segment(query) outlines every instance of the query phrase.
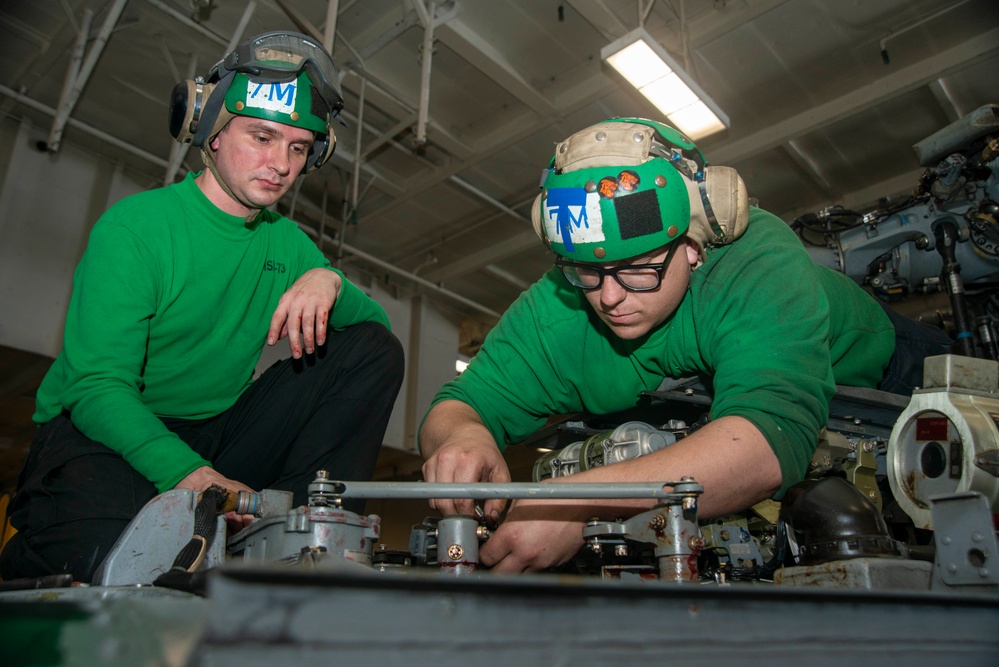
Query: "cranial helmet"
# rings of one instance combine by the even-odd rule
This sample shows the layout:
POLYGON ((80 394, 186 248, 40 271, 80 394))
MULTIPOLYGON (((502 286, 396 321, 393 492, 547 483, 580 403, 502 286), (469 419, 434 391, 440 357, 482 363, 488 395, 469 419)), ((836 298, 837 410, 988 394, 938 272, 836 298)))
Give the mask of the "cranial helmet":
POLYGON ((170 107, 170 132, 177 141, 204 148, 235 115, 251 116, 313 131, 317 135, 308 155, 303 173, 318 169, 332 153, 335 146, 335 134, 330 124, 344 106, 337 74, 332 58, 323 47, 303 34, 282 31, 262 34, 244 42, 211 69, 207 77, 180 82, 174 89, 170 107))
POLYGON ((531 210, 535 232, 556 254, 575 261, 604 263, 626 259, 661 248, 686 234, 703 249, 733 241, 744 232, 748 219, 748 196, 743 181, 734 170, 726 167, 707 167, 703 154, 687 137, 663 123, 639 118, 614 118, 583 129, 557 145, 555 154, 542 176, 542 191, 531 210))

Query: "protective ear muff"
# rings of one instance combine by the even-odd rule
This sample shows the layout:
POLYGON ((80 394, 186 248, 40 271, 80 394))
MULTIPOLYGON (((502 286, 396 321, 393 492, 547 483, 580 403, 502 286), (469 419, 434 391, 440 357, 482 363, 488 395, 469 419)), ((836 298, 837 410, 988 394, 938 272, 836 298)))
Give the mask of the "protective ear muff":
POLYGON ((740 237, 745 231, 749 217, 749 203, 748 192, 744 182, 735 169, 722 166, 711 166, 704 169, 704 181, 708 204, 712 208, 717 228, 716 233, 719 237, 715 243, 728 243, 740 237))
POLYGON ((545 242, 546 245, 550 245, 544 231, 544 227, 541 214, 542 199, 543 195, 539 194, 534 201, 531 210, 531 218, 533 229, 540 239, 545 242))
POLYGON ((327 123, 327 133, 325 137, 318 136, 311 147, 307 158, 306 165, 302 173, 308 173, 320 168, 328 159, 334 151, 336 143, 336 138, 332 127, 327 123))
POLYGON ((204 83, 197 80, 186 80, 177 84, 174 88, 171 96, 169 114, 169 132, 179 143, 192 144, 196 132, 202 120, 205 104, 217 84, 211 83, 204 83))
POLYGON ((749 218, 748 192, 742 179, 735 170, 729 167, 705 167, 701 180, 691 180, 685 179, 691 206, 691 220, 688 235, 700 244, 702 248, 730 243, 738 238, 745 232, 749 218))

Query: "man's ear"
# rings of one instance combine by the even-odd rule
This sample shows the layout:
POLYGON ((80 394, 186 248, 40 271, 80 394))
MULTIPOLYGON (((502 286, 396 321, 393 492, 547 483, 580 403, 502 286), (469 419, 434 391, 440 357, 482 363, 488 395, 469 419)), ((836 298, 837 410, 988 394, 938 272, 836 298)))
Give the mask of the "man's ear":
POLYGON ((702 261, 701 253, 701 249, 697 241, 688 236, 686 239, 686 252, 687 260, 690 266, 695 268, 702 261))

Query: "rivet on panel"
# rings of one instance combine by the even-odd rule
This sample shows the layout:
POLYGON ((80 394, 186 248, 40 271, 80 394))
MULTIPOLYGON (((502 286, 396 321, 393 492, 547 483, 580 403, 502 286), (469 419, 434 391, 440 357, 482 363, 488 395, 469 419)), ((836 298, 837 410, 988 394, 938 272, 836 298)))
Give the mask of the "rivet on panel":
POLYGON ((655 184, 659 187, 665 187, 667 183, 667 180, 665 176, 660 174, 655 177, 655 184))
POLYGON ((606 250, 601 247, 597 247, 593 252, 594 256, 598 259, 602 259, 606 257, 606 250))
POLYGON ((243 109, 245 105, 242 101, 237 101, 235 105, 237 111, 239 111, 243 109))
POLYGON ((667 235, 671 238, 673 238, 677 236, 678 232, 678 227, 675 225, 671 225, 667 230, 667 235))
POLYGON ((596 141, 604 141, 606 138, 606 134, 604 131, 600 131, 596 133, 595 137, 596 141))
POLYGON ((290 115, 291 121, 295 121, 299 120, 299 116, 298 112, 292 112, 290 115))
POLYGON ((597 183, 591 180, 586 182, 584 186, 585 190, 590 193, 597 191, 597 183))
POLYGON ((558 150, 559 153, 564 153, 567 149, 567 144, 563 143, 559 145, 558 150))
POLYGON ((644 134, 637 132, 633 135, 633 140, 637 143, 641 143, 645 138, 644 134))

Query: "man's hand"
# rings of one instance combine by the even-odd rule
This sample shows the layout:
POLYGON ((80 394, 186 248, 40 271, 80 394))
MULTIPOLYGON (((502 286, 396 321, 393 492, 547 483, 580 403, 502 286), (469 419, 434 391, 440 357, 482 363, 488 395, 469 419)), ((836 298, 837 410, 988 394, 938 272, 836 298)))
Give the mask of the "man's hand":
MULTIPOLYGON (((511 480, 509 470, 499 450, 491 441, 471 440, 456 438, 437 448, 423 466, 423 473, 425 481, 444 483, 494 482, 505 483, 511 480)), ((429 504, 444 515, 455 514, 474 515, 474 501, 470 499, 432 499, 429 504)), ((486 518, 494 522, 499 518, 505 503, 503 499, 491 499, 486 502, 484 510, 486 518)))
MULTIPOLYGON (((423 455, 426 459, 422 469, 425 481, 435 483, 463 483, 492 482, 505 483, 511 480, 510 472, 502 455, 492 436, 474 409, 466 403, 456 400, 447 400, 437 404, 428 413, 420 432, 420 444, 423 455)), ((474 501, 470 499, 431 499, 430 506, 445 515, 454 514, 474 515, 474 501)), ((485 517, 490 521, 497 521, 505 505, 505 499, 489 499, 484 506, 485 517)))
POLYGON ((521 499, 513 502, 505 520, 482 546, 479 555, 480 563, 496 572, 517 573, 538 571, 564 563, 573 557, 583 545, 583 529, 591 511, 582 505, 576 505, 569 501, 521 499))
MULTIPOLYGON (((198 492, 205 491, 213 485, 218 485, 233 493, 240 491, 254 492, 254 490, 244 484, 227 478, 208 466, 202 466, 191 472, 178 483, 174 488, 191 489, 198 492)), ((231 532, 237 532, 250 523, 254 517, 250 515, 239 515, 234 512, 227 512, 226 520, 231 532)))
POLYGON ((267 337, 267 344, 272 346, 287 335, 292 356, 297 359, 302 357, 304 344, 304 352, 310 354, 326 342, 328 318, 342 286, 341 277, 334 271, 324 268, 317 268, 306 272, 283 294, 272 317, 267 337))

